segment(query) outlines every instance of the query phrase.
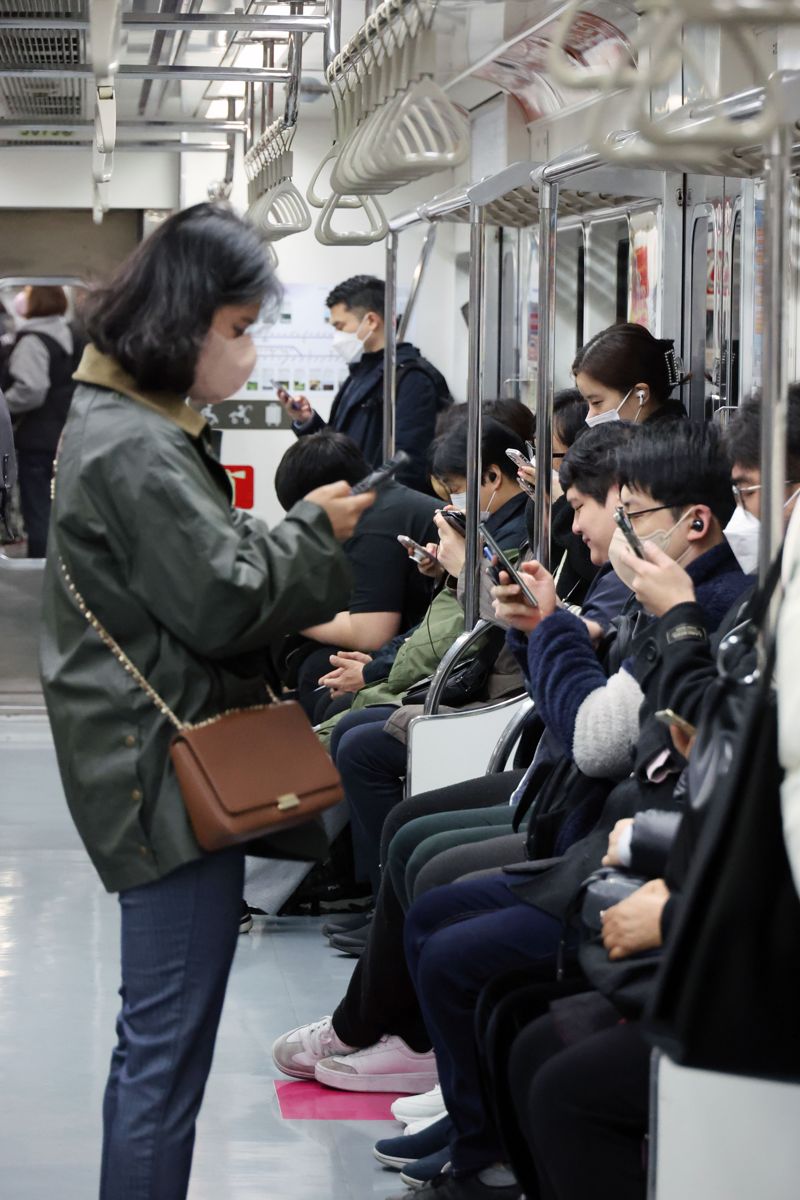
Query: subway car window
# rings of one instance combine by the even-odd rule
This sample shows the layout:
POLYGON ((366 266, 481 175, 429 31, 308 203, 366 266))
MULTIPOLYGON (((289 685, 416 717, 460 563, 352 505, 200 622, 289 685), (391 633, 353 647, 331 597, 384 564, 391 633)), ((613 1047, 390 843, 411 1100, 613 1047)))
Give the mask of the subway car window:
POLYGON ((670 0, 669 4, 495 0, 102 0, 0 0, 0 1088, 0 1200, 797 1200, 800 1175, 800 637, 800 2, 791 0, 670 0))

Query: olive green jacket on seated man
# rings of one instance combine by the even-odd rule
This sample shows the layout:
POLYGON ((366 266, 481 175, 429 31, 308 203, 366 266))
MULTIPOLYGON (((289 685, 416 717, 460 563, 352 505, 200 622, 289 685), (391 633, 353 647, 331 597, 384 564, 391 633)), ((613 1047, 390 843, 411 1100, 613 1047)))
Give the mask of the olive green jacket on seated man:
POLYGON ((209 448, 203 419, 177 395, 143 394, 118 364, 89 346, 75 376, 79 380, 60 449, 45 578, 41 662, 44 689, 64 788, 74 821, 107 890, 116 891, 151 882, 203 854, 192 833, 168 753, 174 728, 113 656, 79 611, 59 565, 61 559, 87 604, 181 721, 194 722, 234 708, 265 702, 270 642, 298 629, 325 621, 346 606, 352 584, 347 562, 323 509, 301 500, 272 532, 257 519, 232 508, 228 478, 209 448))

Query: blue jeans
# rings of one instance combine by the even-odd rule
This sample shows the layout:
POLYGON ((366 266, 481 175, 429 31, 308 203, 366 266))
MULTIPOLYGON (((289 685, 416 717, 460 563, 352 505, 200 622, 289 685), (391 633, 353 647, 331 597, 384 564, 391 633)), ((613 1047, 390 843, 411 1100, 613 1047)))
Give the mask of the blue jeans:
POLYGON ((484 986, 493 978, 515 968, 529 968, 534 976, 539 972, 552 979, 562 928, 560 920, 522 901, 502 874, 435 888, 414 902, 406 915, 405 930, 406 959, 428 1032, 433 1044, 446 1107, 455 1125, 455 1134, 450 1142, 452 1167, 456 1173, 471 1174, 503 1158, 500 1139, 482 1095, 474 1028, 476 1002, 484 986))
POLYGON ((188 1186, 197 1117, 211 1064, 216 1034, 237 939, 243 889, 244 855, 235 849, 212 854, 176 870, 159 881, 120 893, 121 925, 122 1008, 117 1021, 117 1045, 113 1052, 103 1108, 104 1137, 99 1200, 184 1200, 188 1186))

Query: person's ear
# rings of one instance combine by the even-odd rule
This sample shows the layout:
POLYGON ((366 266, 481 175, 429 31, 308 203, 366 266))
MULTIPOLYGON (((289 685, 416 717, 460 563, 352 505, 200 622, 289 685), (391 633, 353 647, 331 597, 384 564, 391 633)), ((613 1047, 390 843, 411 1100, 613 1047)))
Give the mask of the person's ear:
POLYGON ((688 536, 689 540, 699 540, 708 533, 712 518, 711 510, 706 505, 699 505, 695 507, 689 526, 688 536))
POLYGON ((643 382, 639 382, 634 385, 634 396, 639 407, 644 407, 648 402, 650 398, 650 389, 648 384, 643 382))

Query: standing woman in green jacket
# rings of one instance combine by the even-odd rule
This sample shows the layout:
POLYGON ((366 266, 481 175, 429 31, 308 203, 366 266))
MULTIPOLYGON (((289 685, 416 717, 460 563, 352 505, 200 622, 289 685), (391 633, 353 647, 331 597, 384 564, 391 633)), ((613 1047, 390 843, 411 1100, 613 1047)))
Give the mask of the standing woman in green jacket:
POLYGON ((169 758, 172 727, 82 617, 65 576, 179 719, 190 723, 263 701, 270 674, 269 643, 301 628, 328 620, 347 603, 350 587, 347 562, 337 542, 348 538, 372 497, 351 497, 345 483, 320 488, 294 506, 274 531, 232 506, 228 477, 212 452, 205 423, 186 398, 213 404, 235 393, 252 373, 256 351, 247 329, 280 292, 254 230, 225 208, 204 203, 172 217, 135 251, 108 286, 92 294, 85 320, 90 341, 76 375, 79 382, 60 446, 45 580, 42 675, 63 784, 74 821, 107 890, 120 893, 122 1000, 105 1099, 100 1200, 181 1200, 187 1191, 195 1129, 237 937, 243 882, 243 850, 202 853, 193 836, 169 758))

